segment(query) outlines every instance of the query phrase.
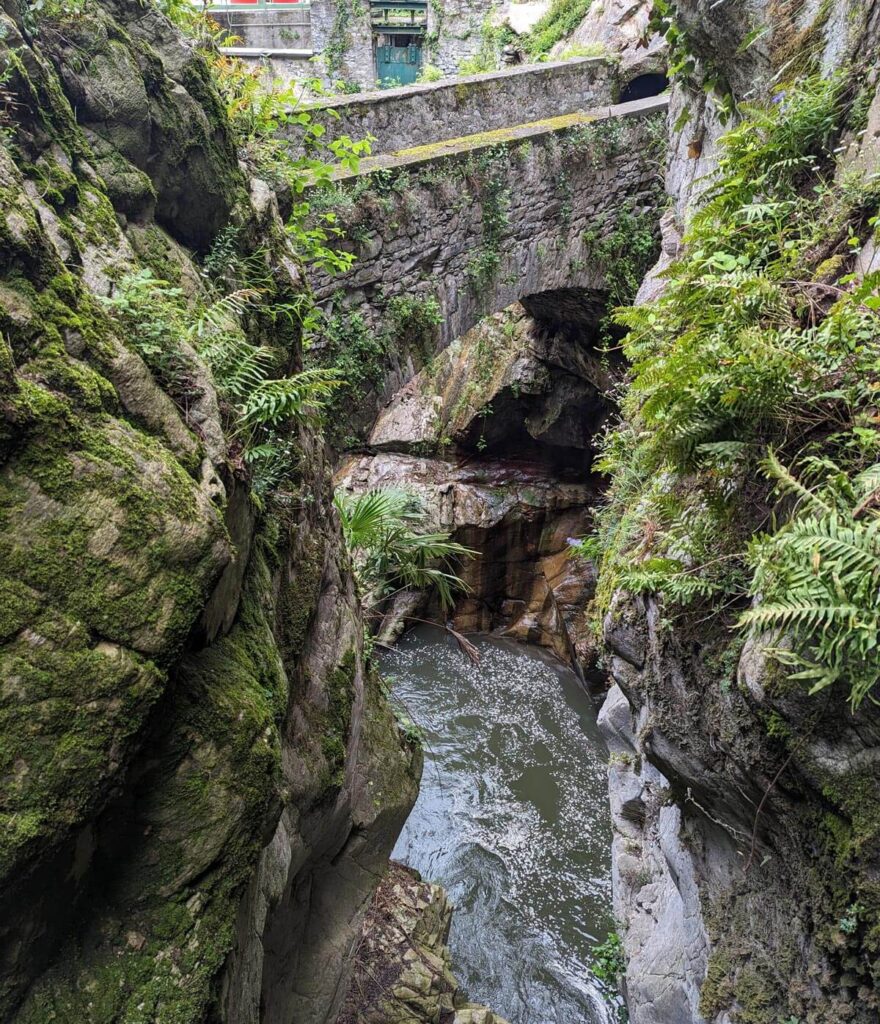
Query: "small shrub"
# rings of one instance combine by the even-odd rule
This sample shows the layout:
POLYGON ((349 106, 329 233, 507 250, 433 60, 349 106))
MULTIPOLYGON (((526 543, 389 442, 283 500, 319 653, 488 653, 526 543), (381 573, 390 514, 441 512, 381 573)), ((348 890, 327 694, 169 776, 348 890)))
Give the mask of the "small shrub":
POLYGON ((422 84, 435 82, 440 80, 445 77, 444 73, 442 69, 429 63, 422 66, 417 77, 417 82, 422 84))
POLYGON ((616 931, 612 931, 604 942, 595 946, 592 951, 592 970, 594 975, 606 985, 616 991, 621 977, 625 971, 626 965, 621 938, 616 931))

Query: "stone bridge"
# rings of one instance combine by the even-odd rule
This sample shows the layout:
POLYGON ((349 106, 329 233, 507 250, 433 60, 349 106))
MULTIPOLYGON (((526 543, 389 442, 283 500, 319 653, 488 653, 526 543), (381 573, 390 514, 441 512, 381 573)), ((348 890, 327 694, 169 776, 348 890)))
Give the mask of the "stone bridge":
MULTIPOLYGON (((326 346, 347 333, 369 331, 387 353, 387 364, 375 382, 377 407, 436 354, 486 316, 521 301, 531 315, 551 327, 580 322, 594 326, 609 302, 609 246, 626 252, 627 232, 640 223, 655 228, 662 192, 667 98, 660 96, 628 103, 596 107, 376 155, 362 161, 357 175, 339 171, 332 186, 312 195, 312 203, 335 212, 348 249, 357 258, 348 272, 334 276, 314 271, 311 284, 329 319, 326 346)), ((449 117, 437 119, 445 131, 449 117)))

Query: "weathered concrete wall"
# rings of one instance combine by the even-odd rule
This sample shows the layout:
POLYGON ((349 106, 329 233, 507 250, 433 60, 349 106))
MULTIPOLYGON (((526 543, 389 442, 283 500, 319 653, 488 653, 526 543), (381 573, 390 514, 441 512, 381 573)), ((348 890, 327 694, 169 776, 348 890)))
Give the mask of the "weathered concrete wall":
POLYGON ((321 104, 319 109, 332 111, 332 115, 315 115, 327 129, 326 139, 347 135, 354 139, 375 135, 374 152, 387 153, 444 139, 456 138, 587 109, 615 101, 617 85, 616 65, 603 59, 581 58, 568 61, 525 66, 501 72, 467 76, 453 80, 346 96, 321 104))
POLYGON ((310 50, 312 46, 311 25, 311 12, 327 5, 327 0, 316 0, 315 4, 298 9, 249 9, 245 7, 239 10, 211 10, 211 17, 239 39, 241 47, 263 51, 310 50))
MULTIPOLYGON (((480 318, 537 293, 564 290, 560 298, 608 290, 602 264, 593 254, 597 242, 614 229, 621 209, 636 215, 655 210, 661 189, 665 99, 656 98, 585 115, 574 115, 412 151, 404 156, 371 158, 363 163, 360 176, 342 176, 323 202, 334 207, 349 247, 358 257, 349 272, 334 277, 314 272, 311 283, 329 316, 360 315, 377 334, 387 333, 386 308, 394 296, 437 301, 443 320, 432 343, 437 352, 477 323, 480 318)), ((379 403, 412 377, 430 354, 398 341, 389 347, 389 365, 379 403)))

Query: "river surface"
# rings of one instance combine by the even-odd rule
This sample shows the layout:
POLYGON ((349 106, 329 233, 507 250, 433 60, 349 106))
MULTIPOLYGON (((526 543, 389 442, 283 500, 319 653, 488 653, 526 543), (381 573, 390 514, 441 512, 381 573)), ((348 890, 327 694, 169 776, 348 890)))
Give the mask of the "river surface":
POLYGON ((606 751, 597 729, 595 709, 573 673, 539 648, 487 637, 471 637, 480 651, 480 666, 473 665, 442 630, 421 626, 406 635, 395 650, 384 655, 382 668, 402 709, 423 730, 426 760, 420 795, 392 856, 446 887, 456 907, 450 940, 454 972, 472 1000, 486 1004, 514 1024, 608 1024, 612 1018, 589 967, 591 946, 605 939, 612 926, 610 868, 611 827, 607 801, 606 751))

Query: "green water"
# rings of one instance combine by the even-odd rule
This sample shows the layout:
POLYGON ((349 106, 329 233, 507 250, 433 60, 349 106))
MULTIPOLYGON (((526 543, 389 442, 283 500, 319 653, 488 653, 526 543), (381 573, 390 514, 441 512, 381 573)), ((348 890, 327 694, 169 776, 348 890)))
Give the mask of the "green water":
POLYGON ((606 937, 611 924, 610 842, 611 826, 607 803, 606 752, 597 730, 595 709, 573 673, 540 649, 491 638, 475 638, 481 654, 480 666, 472 665, 443 631, 422 626, 406 635, 396 650, 383 657, 383 672, 393 679, 393 693, 425 733, 426 763, 420 796, 393 855, 446 887, 457 907, 450 939, 454 971, 472 999, 486 1003, 515 1024, 607 1024, 613 1019, 589 966, 591 946, 606 937))

